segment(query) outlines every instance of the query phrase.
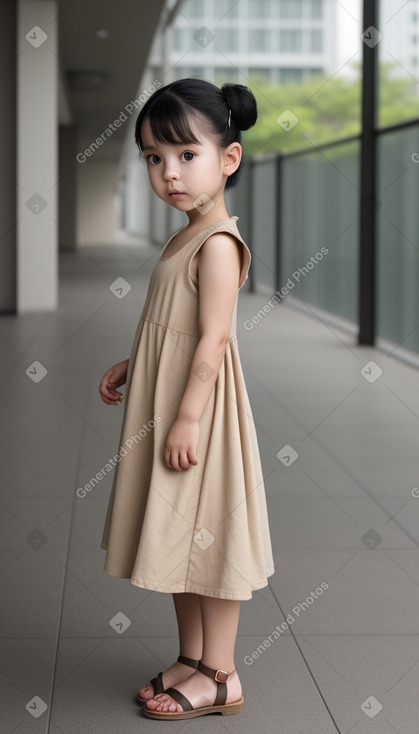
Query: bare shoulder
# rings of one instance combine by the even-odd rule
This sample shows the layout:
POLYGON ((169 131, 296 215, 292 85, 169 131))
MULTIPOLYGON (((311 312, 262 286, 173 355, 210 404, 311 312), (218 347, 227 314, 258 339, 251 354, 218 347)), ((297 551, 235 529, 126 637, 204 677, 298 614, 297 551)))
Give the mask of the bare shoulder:
POLYGON ((206 261, 210 260, 220 259, 224 262, 228 261, 231 263, 237 262, 241 266, 242 264, 243 254, 241 242, 231 233, 223 231, 224 232, 216 232, 210 235, 205 241, 199 251, 199 260, 206 261))
POLYGON ((205 241, 200 249, 199 274, 199 318, 201 335, 213 335, 219 341, 224 342, 228 340, 231 327, 233 312, 241 277, 240 254, 243 245, 234 235, 228 232, 217 232, 210 235, 205 241))

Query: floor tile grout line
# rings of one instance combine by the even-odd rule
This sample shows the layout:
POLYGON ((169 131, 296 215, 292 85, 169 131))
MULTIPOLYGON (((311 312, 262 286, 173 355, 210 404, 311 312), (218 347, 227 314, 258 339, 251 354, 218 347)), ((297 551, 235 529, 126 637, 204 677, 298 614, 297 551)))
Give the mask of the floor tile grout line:
MULTIPOLYGON (((341 730, 340 730, 333 714, 321 690, 307 661, 299 643, 290 626, 290 636, 293 640, 308 671, 329 715, 332 722, 337 732, 341 734, 341 730)), ((286 616, 284 612, 272 586, 270 582, 268 582, 269 588, 284 619, 286 619, 286 616)))
MULTIPOLYGON (((54 697, 57 675, 58 657, 60 648, 61 632, 64 609, 64 604, 67 581, 67 571, 71 548, 72 534, 76 505, 76 496, 73 491, 73 499, 71 513, 68 530, 66 551, 61 591, 60 608, 59 608, 57 629, 55 639, 55 649, 54 653, 50 695, 48 711, 48 717, 46 725, 46 734, 50 734, 51 730, 52 713, 54 701, 54 697)), ((85 438, 86 423, 81 420, 80 431, 80 437, 76 464, 75 481, 80 468, 85 438)), ((90 377, 86 382, 87 387, 86 402, 90 394, 91 384, 93 372, 91 368, 94 354, 91 349, 89 369, 88 373, 90 377)))

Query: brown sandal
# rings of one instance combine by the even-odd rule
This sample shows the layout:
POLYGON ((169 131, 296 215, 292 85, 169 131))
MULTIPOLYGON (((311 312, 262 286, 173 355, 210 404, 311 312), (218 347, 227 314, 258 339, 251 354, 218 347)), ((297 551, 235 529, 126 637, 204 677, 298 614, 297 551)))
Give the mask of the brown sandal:
MULTIPOLYGON (((161 693, 165 692, 162 680, 163 672, 159 672, 157 676, 151 680, 151 684, 154 690, 153 696, 161 693)), ((189 666, 196 670, 199 664, 199 660, 195 660, 181 655, 179 655, 177 661, 189 666)), ((137 702, 142 705, 146 703, 150 698, 144 699, 137 692, 137 702)))
POLYGON ((235 672, 235 669, 229 673, 225 671, 212 669, 205 665, 200 661, 197 668, 201 672, 205 674, 217 682, 217 692, 215 701, 212 706, 206 706, 194 709, 189 700, 179 691, 175 688, 171 687, 163 691, 169 695, 183 707, 183 711, 173 712, 153 711, 144 706, 142 710, 146 717, 162 720, 184 719, 193 718, 212 713, 220 713, 224 715, 240 713, 244 707, 244 700, 243 696, 237 701, 229 704, 225 704, 227 697, 227 681, 231 673, 235 672))

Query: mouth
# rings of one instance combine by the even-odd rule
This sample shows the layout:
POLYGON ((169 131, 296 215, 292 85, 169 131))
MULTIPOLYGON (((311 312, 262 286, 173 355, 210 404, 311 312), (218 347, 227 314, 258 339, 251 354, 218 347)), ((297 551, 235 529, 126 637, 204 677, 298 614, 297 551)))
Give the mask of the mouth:
POLYGON ((174 197, 176 197, 184 195, 184 192, 178 191, 169 191, 169 196, 174 197))

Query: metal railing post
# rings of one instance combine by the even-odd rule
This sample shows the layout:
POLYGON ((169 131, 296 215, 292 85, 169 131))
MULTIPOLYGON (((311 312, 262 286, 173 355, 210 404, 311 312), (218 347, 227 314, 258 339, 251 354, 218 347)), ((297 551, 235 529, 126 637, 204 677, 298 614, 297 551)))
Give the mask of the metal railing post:
MULTIPOLYGON (((248 245, 253 259, 254 248, 253 241, 253 206, 255 198, 254 195, 254 171, 255 163, 253 159, 250 159, 247 164, 249 166, 247 179, 249 180, 246 188, 247 208, 247 217, 249 237, 249 241, 248 245)), ((253 261, 252 266, 249 271, 249 291, 253 293, 255 292, 255 266, 253 261)))
POLYGON ((283 158, 282 154, 278 154, 276 160, 275 198, 276 205, 275 214, 275 240, 276 244, 275 255, 275 290, 279 291, 281 287, 282 269, 282 212, 283 194, 284 190, 282 185, 283 179, 283 158))
POLYGON ((377 211, 379 204, 376 193, 377 143, 376 128, 377 92, 378 24, 378 0, 363 0, 363 51, 362 74, 362 104, 359 211, 360 217, 358 303, 358 320, 359 324, 358 343, 374 346, 376 329, 376 227, 377 211))

